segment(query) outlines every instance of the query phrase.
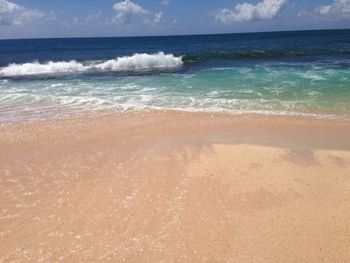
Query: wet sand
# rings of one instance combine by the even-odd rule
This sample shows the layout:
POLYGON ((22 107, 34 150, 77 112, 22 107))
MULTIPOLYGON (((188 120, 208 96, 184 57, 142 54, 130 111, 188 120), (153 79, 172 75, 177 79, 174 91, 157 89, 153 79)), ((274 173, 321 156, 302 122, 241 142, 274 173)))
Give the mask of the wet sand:
POLYGON ((190 113, 170 111, 154 111, 102 116, 88 116, 24 124, 3 125, 0 129, 0 262, 318 262, 350 262, 350 122, 292 117, 190 113))

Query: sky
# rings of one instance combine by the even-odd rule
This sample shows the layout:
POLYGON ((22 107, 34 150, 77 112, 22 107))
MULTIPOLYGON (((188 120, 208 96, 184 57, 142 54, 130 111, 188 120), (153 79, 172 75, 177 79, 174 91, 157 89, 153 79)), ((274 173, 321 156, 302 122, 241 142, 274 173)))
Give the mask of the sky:
POLYGON ((229 33, 291 30, 350 28, 350 0, 50 0, 0 0, 0 39, 25 38, 82 37, 130 36, 196 34, 229 33))

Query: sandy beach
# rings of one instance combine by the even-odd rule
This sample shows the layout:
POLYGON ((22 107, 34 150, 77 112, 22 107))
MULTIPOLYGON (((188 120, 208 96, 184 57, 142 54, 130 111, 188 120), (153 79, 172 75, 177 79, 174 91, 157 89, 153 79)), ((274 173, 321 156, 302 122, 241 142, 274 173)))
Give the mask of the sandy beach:
POLYGON ((350 262, 350 122, 346 121, 287 116, 239 115, 166 111, 150 111, 100 116, 81 116, 68 119, 6 125, 0 126, 0 262, 214 262, 350 262))

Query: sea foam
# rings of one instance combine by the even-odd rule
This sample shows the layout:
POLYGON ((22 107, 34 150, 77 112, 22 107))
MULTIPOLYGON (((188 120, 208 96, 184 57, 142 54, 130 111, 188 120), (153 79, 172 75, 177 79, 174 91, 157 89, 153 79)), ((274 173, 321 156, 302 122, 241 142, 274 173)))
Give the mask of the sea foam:
POLYGON ((95 65, 94 68, 102 70, 110 70, 114 71, 129 70, 154 69, 161 68, 170 68, 177 67, 182 65, 182 57, 176 57, 171 54, 165 54, 164 52, 160 52, 156 54, 134 54, 133 56, 125 57, 120 57, 116 59, 111 60, 95 65))
POLYGON ((73 73, 89 71, 129 71, 142 70, 163 69, 179 67, 183 64, 182 57, 177 57, 172 54, 165 54, 163 51, 155 54, 135 54, 132 56, 125 56, 99 63, 93 62, 85 64, 73 60, 71 61, 53 62, 41 63, 37 62, 20 64, 11 64, 0 69, 0 76, 7 77, 24 76, 61 73, 73 73))
POLYGON ((31 75, 48 74, 59 73, 76 72, 83 71, 87 68, 84 65, 75 61, 63 62, 54 62, 50 61, 42 64, 38 62, 19 64, 11 64, 4 68, 0 69, 0 76, 26 76, 31 75))

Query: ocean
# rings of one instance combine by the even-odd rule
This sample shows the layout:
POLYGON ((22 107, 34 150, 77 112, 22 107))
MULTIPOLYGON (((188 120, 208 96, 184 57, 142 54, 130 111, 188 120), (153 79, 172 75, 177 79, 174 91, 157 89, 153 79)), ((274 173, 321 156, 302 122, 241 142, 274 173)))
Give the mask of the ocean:
POLYGON ((105 38, 36 39, 20 40, 0 40, 0 123, 60 118, 78 114, 105 112, 124 112, 155 109, 173 109, 190 111, 227 112, 235 114, 249 113, 279 115, 301 115, 325 118, 335 118, 350 119, 350 30, 324 30, 320 31, 308 31, 180 36, 105 38))

